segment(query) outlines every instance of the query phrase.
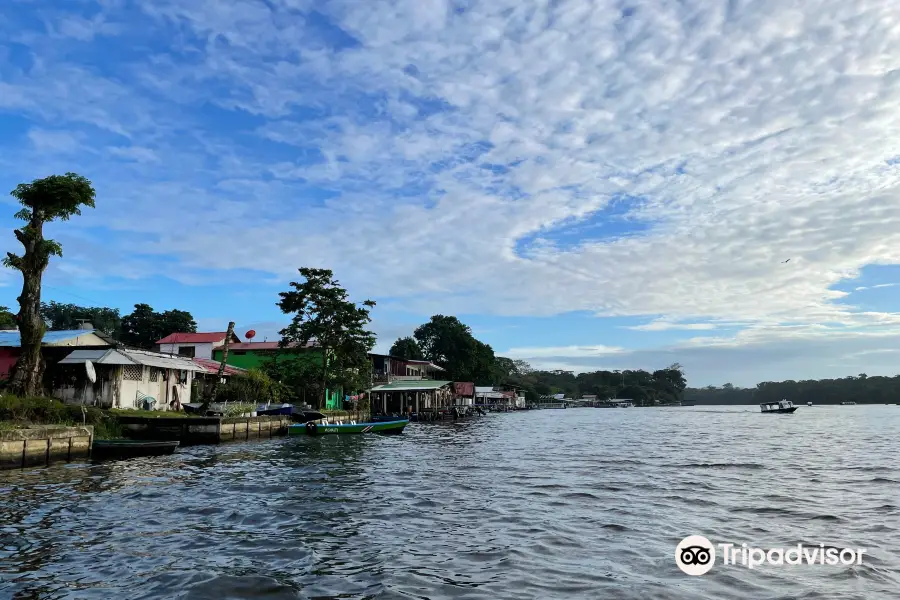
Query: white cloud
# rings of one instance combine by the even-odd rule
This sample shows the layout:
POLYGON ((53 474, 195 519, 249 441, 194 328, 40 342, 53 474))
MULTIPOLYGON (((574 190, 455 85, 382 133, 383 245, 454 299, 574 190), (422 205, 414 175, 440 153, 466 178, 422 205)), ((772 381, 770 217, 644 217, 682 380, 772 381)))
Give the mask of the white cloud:
POLYGON ((545 357, 557 357, 561 356, 582 358, 604 356, 623 353, 624 349, 617 347, 612 347, 599 345, 593 346, 574 346, 554 347, 526 347, 512 348, 507 351, 502 353, 497 353, 512 358, 527 358, 531 359, 545 357))
POLYGON ((869 286, 860 286, 855 288, 854 291, 862 291, 872 289, 886 288, 890 287, 894 287, 900 284, 896 283, 887 283, 885 284, 880 284, 869 286))
POLYGON ((627 327, 625 328, 638 331, 657 331, 680 330, 707 330, 716 329, 717 325, 713 323, 689 323, 675 322, 662 319, 658 319, 646 324, 627 327))
POLYGON ((900 327, 877 328, 867 331, 854 331, 816 326, 808 327, 765 327, 753 328, 730 337, 716 337, 691 340, 662 348, 634 350, 602 356, 586 356, 582 353, 565 348, 534 348, 518 356, 537 368, 566 370, 580 372, 597 370, 638 369, 655 370, 677 362, 683 366, 690 385, 697 387, 730 383, 746 387, 754 385, 762 380, 772 380, 837 378, 864 372, 870 375, 896 376, 900 371, 897 354, 900 343, 900 327))
MULTIPOLYGON (((285 0, 266 3, 162 0, 142 6, 147 18, 137 19, 109 4, 102 18, 124 36, 150 34, 173 44, 120 64, 110 55, 109 76, 65 54, 65 40, 28 39, 38 63, 26 73, 12 70, 0 89, 0 105, 43 123, 101 132, 95 151, 126 138, 148 154, 122 171, 107 168, 109 156, 83 157, 101 191, 95 217, 85 221, 148 237, 141 251, 176 257, 188 269, 256 269, 287 278, 301 264, 329 265, 356 291, 375 297, 405 296, 408 307, 423 312, 548 315, 587 310, 602 315, 666 316, 634 330, 710 330, 721 323, 786 324, 841 323, 855 328, 895 322, 897 315, 858 311, 834 285, 857 276, 864 265, 900 263, 900 164, 895 164, 900 94, 900 6, 873 0, 818 0, 793 5, 775 0, 728 5, 712 0, 638 0, 625 12, 614 0, 564 2, 505 0, 472 3, 463 11, 416 1, 336 2, 316 7, 354 39, 338 49, 285 0), (554 243, 555 233, 587 222, 617 198, 646 232, 616 239, 591 237, 589 228, 554 243), (202 119, 203 106, 234 111, 235 123, 202 119), (183 229, 175 229, 161 206, 180 207, 183 229), (327 200, 308 202, 322 188, 332 191, 327 200)), ((68 22, 68 35, 87 40, 93 34, 85 22, 68 22)))

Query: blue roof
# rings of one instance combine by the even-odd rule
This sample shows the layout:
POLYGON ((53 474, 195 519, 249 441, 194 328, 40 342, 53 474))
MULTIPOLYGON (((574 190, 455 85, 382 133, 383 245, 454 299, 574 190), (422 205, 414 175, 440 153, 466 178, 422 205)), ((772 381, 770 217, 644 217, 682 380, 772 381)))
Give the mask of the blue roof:
MULTIPOLYGON (((46 343, 56 343, 74 339, 82 335, 95 332, 92 330, 62 330, 58 331, 46 331, 41 342, 46 343)), ((20 347, 21 343, 19 331, 0 331, 0 347, 20 347)))

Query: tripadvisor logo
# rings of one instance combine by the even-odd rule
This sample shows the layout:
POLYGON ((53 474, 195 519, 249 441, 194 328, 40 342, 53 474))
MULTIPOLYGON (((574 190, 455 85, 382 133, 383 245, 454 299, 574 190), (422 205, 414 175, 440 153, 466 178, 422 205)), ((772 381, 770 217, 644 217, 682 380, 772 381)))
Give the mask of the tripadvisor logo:
MULTIPOLYGON (((839 548, 822 544, 814 546, 805 546, 801 544, 787 548, 773 548, 766 550, 746 544, 721 543, 717 545, 721 552, 722 564, 726 566, 738 565, 751 569, 764 565, 775 566, 813 564, 833 566, 846 565, 861 565, 863 556, 868 550, 861 548, 839 548)), ((711 570, 715 563, 717 547, 704 536, 693 535, 685 538, 676 546, 675 559, 677 566, 686 574, 696 576, 705 574, 711 570)))
POLYGON ((677 545, 675 553, 675 558, 677 566, 685 573, 689 575, 696 576, 702 575, 708 572, 713 566, 715 562, 715 550, 714 546, 707 538, 697 535, 693 535, 685 538, 677 545))

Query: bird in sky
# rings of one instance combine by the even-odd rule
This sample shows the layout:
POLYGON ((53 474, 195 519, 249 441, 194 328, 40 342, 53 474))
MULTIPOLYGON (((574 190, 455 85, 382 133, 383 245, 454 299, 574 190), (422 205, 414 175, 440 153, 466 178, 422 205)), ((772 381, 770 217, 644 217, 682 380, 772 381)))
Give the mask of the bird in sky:
POLYGON ((790 261, 791 260, 790 258, 784 261, 782 261, 782 264, 784 264, 790 261))

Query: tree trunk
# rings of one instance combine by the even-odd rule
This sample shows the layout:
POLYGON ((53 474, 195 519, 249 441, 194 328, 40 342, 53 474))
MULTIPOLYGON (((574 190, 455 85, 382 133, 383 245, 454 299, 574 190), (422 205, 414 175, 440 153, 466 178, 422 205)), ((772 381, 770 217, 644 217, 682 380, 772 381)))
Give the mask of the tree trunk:
POLYGON ((40 314, 42 275, 49 262, 49 256, 42 249, 43 237, 42 232, 43 222, 35 210, 35 215, 29 223, 33 235, 27 236, 16 230, 16 236, 25 248, 21 263, 23 280, 22 292, 18 299, 20 307, 18 322, 21 350, 10 383, 10 391, 14 394, 22 396, 35 396, 43 393, 43 375, 45 366, 41 353, 41 343, 46 327, 40 314))
POLYGON ((233 335, 235 323, 233 322, 229 322, 226 335, 223 346, 223 356, 212 389, 212 391, 209 398, 203 402, 202 411, 205 411, 209 404, 209 400, 215 400, 215 399, 220 382, 224 375, 226 365, 228 356, 230 341, 233 335))

